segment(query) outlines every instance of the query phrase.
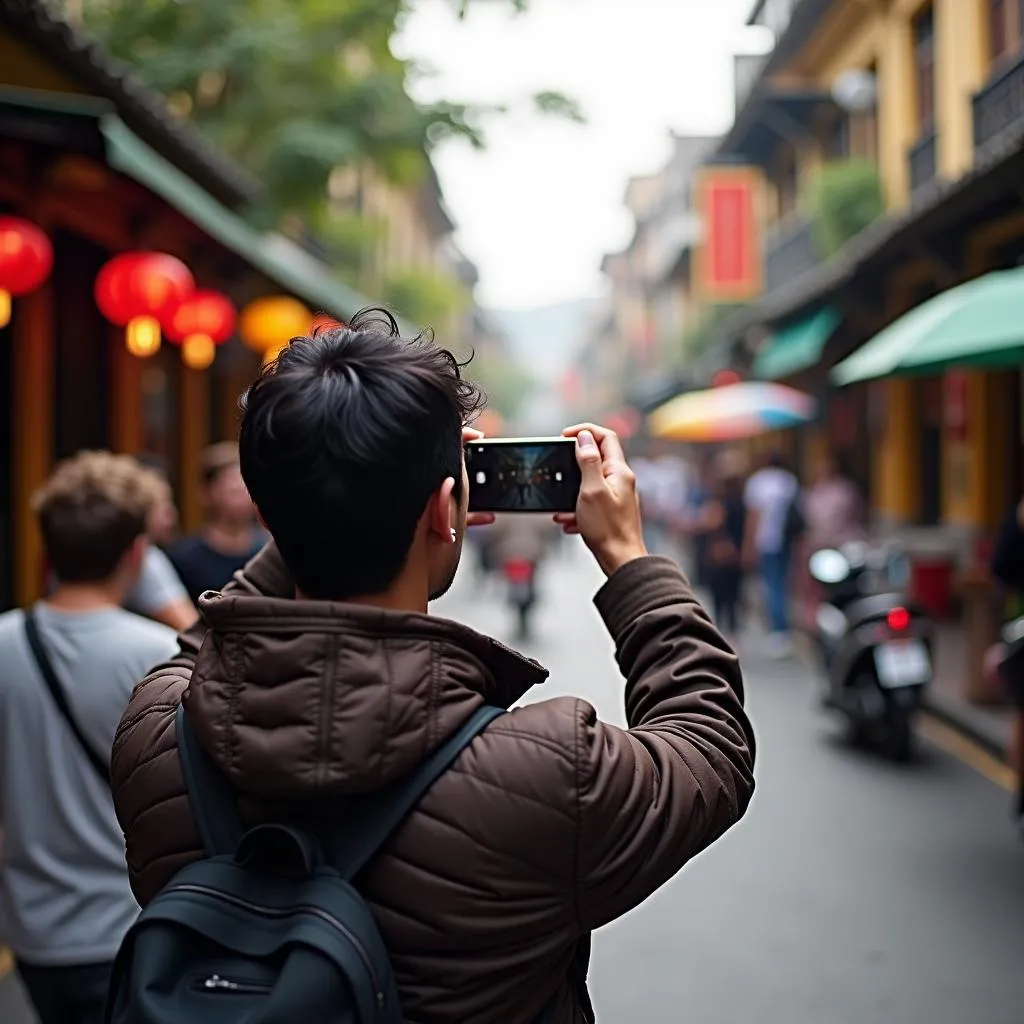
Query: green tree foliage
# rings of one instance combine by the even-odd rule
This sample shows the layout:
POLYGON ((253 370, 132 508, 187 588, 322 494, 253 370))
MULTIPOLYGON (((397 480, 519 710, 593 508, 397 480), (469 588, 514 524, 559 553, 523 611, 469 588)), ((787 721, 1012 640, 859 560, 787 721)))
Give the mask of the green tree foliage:
MULTIPOLYGON (((370 162, 396 182, 416 181, 423 168, 423 157, 437 141, 456 136, 482 146, 484 121, 491 108, 442 101, 426 105, 414 103, 406 87, 414 65, 393 55, 391 41, 412 0, 83 0, 84 27, 120 59, 135 66, 147 83, 168 97, 172 110, 192 119, 265 185, 265 206, 253 215, 266 226, 279 226, 291 215, 312 224, 324 202, 328 177, 335 167, 370 162)), ((572 103, 555 92, 535 96, 536 110, 571 117, 580 115, 572 103)), ((465 0, 450 0, 462 11, 465 0)))
POLYGON ((506 421, 513 421, 527 398, 537 385, 535 378, 521 365, 506 356, 477 354, 469 365, 467 372, 468 377, 480 384, 488 398, 488 407, 495 409, 506 421))
POLYGON ((382 301, 389 307, 414 324, 437 326, 466 307, 470 297, 460 283, 451 278, 417 268, 409 268, 392 274, 384 283, 381 294, 382 301))
POLYGON ((884 213, 885 203, 880 176, 876 164, 865 160, 846 160, 828 163, 824 166, 813 186, 809 200, 816 247, 825 258, 834 255, 853 237, 884 213))

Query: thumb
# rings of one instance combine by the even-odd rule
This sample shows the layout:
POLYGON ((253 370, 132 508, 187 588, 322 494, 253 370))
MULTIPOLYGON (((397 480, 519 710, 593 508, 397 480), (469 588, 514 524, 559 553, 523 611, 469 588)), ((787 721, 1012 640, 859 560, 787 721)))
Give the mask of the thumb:
POLYGON ((594 486, 603 481, 602 463, 600 450, 592 433, 585 430, 577 434, 577 460, 580 467, 583 487, 594 486))

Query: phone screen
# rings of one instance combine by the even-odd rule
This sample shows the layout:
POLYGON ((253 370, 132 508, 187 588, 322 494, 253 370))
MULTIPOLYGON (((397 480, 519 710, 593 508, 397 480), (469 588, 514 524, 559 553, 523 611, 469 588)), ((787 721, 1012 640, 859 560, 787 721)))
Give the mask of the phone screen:
POLYGON ((466 461, 470 485, 468 510, 484 512, 575 512, 581 481, 573 439, 543 439, 485 439, 468 443, 466 447, 466 461))

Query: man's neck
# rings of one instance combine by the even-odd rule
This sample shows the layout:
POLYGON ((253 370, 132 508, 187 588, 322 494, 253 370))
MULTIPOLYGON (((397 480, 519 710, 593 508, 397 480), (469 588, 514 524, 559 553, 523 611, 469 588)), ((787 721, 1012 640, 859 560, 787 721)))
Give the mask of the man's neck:
POLYGON ((90 612, 120 607, 124 596, 123 588, 118 582, 109 581, 100 583, 59 583, 53 593, 45 599, 45 604, 57 610, 68 612, 90 612))
POLYGON ((201 528, 201 535, 206 544, 214 550, 226 554, 246 554, 252 546, 254 533, 252 522, 242 522, 236 523, 218 520, 209 522, 201 528))

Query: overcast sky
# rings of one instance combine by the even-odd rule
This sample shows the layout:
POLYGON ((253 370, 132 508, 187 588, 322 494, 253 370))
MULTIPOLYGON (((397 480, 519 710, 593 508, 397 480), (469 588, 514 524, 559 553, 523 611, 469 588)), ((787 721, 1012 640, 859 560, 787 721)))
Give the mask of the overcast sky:
POLYGON ((421 0, 396 48, 434 67, 437 75, 417 85, 417 98, 502 103, 544 89, 558 89, 579 101, 589 122, 583 127, 521 111, 490 123, 487 150, 480 154, 461 142, 444 145, 435 160, 450 210, 459 226, 458 243, 481 270, 480 302, 491 307, 523 308, 596 294, 602 286, 598 267, 602 254, 627 243, 631 226, 621 203, 628 176, 655 170, 668 153, 668 129, 698 134, 722 132, 732 120, 731 54, 746 40, 741 27, 752 0, 532 0, 530 13, 516 16, 503 2, 476 2, 464 22, 457 19, 448 0, 421 0))

